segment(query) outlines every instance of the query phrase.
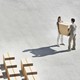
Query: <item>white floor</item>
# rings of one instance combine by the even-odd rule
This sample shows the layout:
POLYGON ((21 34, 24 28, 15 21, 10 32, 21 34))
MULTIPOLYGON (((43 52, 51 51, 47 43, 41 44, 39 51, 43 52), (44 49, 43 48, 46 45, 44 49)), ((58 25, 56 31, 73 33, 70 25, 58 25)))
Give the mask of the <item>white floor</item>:
POLYGON ((8 52, 15 55, 17 63, 18 63, 18 67, 20 67, 20 59, 26 57, 31 57, 38 72, 38 76, 40 79, 41 80, 80 80, 80 52, 79 54, 80 49, 79 44, 80 46, 80 30, 79 32, 80 26, 79 27, 80 23, 80 1, 78 0, 38 0, 0 0, 0 53, 1 63, 3 59, 2 55, 8 52), (64 40, 65 46, 56 47, 56 39, 58 34, 56 24, 57 18, 59 15, 61 16, 63 21, 65 22, 69 22, 70 24, 70 20, 73 16, 76 20, 77 28, 77 46, 76 44, 77 49, 74 51, 67 52, 68 41, 68 37, 66 36, 64 36, 64 40))

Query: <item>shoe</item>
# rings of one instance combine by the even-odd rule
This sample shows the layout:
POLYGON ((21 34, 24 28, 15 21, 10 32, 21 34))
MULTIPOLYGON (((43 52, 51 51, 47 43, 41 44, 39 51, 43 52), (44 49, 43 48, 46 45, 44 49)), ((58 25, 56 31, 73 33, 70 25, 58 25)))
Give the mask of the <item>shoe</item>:
POLYGON ((58 45, 57 43, 57 47, 61 47, 58 45))
POLYGON ((71 51, 70 47, 68 47, 68 51, 71 51))
POLYGON ((77 50, 74 48, 72 48, 72 50, 77 50))
POLYGON ((71 51, 71 49, 68 49, 68 51, 71 51))
POLYGON ((59 44, 62 45, 66 45, 63 43, 59 44))

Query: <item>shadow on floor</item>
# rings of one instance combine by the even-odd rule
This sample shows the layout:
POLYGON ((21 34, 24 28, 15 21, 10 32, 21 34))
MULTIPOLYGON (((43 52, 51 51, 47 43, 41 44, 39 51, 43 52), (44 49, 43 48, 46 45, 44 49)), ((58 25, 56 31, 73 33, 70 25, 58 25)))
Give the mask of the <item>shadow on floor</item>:
POLYGON ((5 72, 4 64, 0 64, 0 69, 3 75, 3 78, 6 79, 7 79, 6 70, 5 72))
POLYGON ((53 49, 50 48, 53 47, 59 47, 57 45, 53 45, 51 46, 45 47, 34 49, 29 49, 22 51, 24 52, 28 52, 28 51, 33 54, 35 55, 32 57, 40 57, 49 55, 53 55, 59 53, 68 52, 68 50, 65 50, 57 51, 53 49))
POLYGON ((0 64, 0 69, 3 70, 4 70, 4 64, 0 64))

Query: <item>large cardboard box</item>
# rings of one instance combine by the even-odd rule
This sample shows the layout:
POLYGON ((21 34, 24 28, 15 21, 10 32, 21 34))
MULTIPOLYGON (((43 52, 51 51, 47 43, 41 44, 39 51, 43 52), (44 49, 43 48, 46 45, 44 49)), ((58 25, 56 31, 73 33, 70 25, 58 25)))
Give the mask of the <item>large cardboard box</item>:
POLYGON ((59 28, 60 34, 67 36, 69 35, 69 30, 70 24, 68 23, 59 23, 59 28))

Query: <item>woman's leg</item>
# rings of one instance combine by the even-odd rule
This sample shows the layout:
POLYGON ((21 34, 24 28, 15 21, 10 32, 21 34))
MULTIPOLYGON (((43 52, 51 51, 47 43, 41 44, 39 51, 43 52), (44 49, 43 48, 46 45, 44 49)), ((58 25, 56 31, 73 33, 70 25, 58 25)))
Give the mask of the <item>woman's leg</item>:
POLYGON ((61 45, 65 45, 63 42, 63 35, 61 35, 61 45))
POLYGON ((61 35, 61 44, 63 44, 63 35, 61 35))
POLYGON ((58 33, 57 41, 57 45, 59 45, 60 34, 58 33))

